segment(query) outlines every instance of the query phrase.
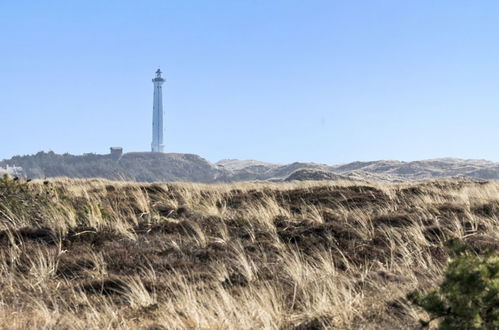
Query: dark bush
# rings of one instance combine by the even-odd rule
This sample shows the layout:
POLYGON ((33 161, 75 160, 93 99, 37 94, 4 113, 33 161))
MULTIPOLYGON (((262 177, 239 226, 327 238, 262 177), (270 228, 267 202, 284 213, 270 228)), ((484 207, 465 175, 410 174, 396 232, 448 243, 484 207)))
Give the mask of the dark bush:
POLYGON ((431 290, 424 295, 417 292, 409 294, 409 300, 429 313, 430 319, 421 321, 423 327, 427 327, 434 320, 439 322, 439 329, 499 329, 499 257, 496 253, 483 256, 477 256, 454 242, 451 247, 456 256, 450 260, 444 279, 440 286, 431 290))

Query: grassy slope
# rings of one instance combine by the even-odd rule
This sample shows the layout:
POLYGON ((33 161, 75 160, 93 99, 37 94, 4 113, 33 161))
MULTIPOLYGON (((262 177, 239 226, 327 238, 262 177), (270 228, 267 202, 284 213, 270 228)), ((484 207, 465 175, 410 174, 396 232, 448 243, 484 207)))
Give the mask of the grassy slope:
POLYGON ((223 181, 225 172, 218 170, 215 166, 199 156, 190 154, 138 152, 126 153, 118 159, 110 155, 85 154, 83 155, 57 154, 53 152, 40 152, 34 155, 16 156, 8 160, 0 161, 0 170, 8 166, 22 167, 22 175, 32 179, 50 177, 91 178, 105 178, 113 180, 124 180, 153 182, 158 181, 181 181, 212 182, 216 179, 223 181))
POLYGON ((361 185, 350 182, 312 182, 271 184, 243 183, 227 185, 122 183, 100 180, 58 180, 24 183, 0 180, 0 324, 9 328, 53 327, 58 328, 178 328, 228 329, 245 328, 319 329, 325 327, 354 328, 409 328, 417 326, 418 312, 407 305, 404 297, 410 290, 427 288, 438 282, 448 257, 441 241, 449 237, 461 237, 476 251, 498 248, 499 186, 498 182, 438 181, 415 184, 389 184, 361 185))

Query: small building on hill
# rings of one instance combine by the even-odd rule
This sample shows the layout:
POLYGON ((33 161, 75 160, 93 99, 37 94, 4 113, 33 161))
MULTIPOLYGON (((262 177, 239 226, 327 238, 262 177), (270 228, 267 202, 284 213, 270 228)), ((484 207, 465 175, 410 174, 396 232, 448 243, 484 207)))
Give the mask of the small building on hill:
POLYGON ((121 147, 110 147, 110 154, 115 158, 120 158, 122 156, 123 152, 123 148, 121 147))

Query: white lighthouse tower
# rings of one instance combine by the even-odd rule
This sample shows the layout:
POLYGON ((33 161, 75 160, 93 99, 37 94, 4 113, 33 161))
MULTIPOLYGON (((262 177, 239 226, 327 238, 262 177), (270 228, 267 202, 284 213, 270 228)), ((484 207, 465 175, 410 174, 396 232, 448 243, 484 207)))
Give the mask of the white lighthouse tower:
POLYGON ((163 135, 163 114, 162 91, 162 84, 166 81, 161 77, 162 72, 159 68, 156 72, 156 77, 152 81, 154 85, 153 102, 153 129, 151 149, 152 152, 164 152, 163 135))

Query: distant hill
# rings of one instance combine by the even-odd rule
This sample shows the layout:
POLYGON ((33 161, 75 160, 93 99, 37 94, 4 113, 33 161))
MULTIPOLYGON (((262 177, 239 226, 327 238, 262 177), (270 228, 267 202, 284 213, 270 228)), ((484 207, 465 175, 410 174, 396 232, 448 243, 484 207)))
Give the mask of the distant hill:
POLYGON ((311 181, 334 180, 350 180, 350 178, 345 176, 339 175, 331 172, 314 169, 302 168, 295 171, 288 176, 284 181, 311 181))
POLYGON ((126 153, 119 157, 111 155, 86 154, 82 155, 58 154, 51 152, 40 152, 34 155, 16 156, 0 162, 0 173, 18 174, 31 178, 60 177, 83 178, 98 177, 116 180, 126 180, 150 182, 159 181, 188 181, 208 183, 254 180, 284 181, 301 180, 324 180, 347 179, 370 181, 409 181, 450 177, 468 177, 478 179, 499 180, 499 163, 482 160, 468 160, 448 158, 409 162, 395 161, 383 161, 358 162, 336 165, 297 162, 289 164, 275 164, 251 160, 223 160, 214 164, 199 156, 191 154, 142 152, 126 153))
POLYGON ((0 161, 0 168, 15 166, 21 167, 23 175, 30 178, 58 177, 85 178, 99 177, 114 180, 125 180, 150 182, 157 181, 184 181, 207 182, 223 181, 223 175, 224 171, 220 171, 217 166, 196 155, 188 154, 139 152, 135 153, 125 153, 119 158, 109 155, 86 154, 79 156, 67 154, 62 155, 51 152, 40 152, 34 155, 22 156, 16 156, 8 160, 0 161))

